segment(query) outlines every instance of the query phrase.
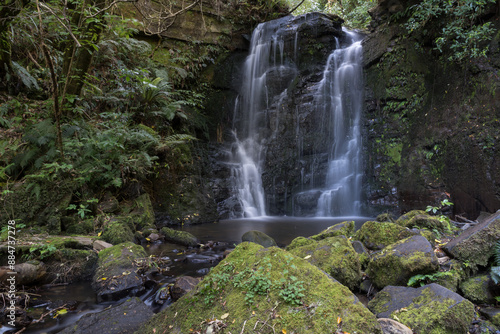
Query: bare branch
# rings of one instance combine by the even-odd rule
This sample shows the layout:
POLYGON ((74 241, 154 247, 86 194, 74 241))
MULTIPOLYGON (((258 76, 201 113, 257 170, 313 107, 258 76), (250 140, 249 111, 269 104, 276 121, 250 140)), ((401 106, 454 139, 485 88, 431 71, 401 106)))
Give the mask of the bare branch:
POLYGON ((108 10, 115 5, 119 3, 127 3, 132 2, 136 2, 139 0, 116 0, 114 1, 106 7, 100 10, 94 14, 85 17, 87 18, 91 18, 95 17, 108 10))

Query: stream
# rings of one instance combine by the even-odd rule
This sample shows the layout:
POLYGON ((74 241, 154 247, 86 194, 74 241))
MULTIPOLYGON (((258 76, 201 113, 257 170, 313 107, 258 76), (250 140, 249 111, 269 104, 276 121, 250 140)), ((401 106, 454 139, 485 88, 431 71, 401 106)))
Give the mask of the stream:
MULTIPOLYGON (((256 217, 221 221, 216 223, 195 225, 188 225, 176 228, 194 234, 204 246, 199 248, 193 248, 165 243, 143 244, 148 254, 158 255, 162 257, 168 257, 171 261, 168 271, 155 278, 138 297, 156 313, 171 304, 171 300, 166 300, 162 305, 155 302, 157 291, 162 287, 174 282, 176 277, 185 276, 201 277, 207 274, 211 268, 217 265, 223 258, 224 251, 232 248, 241 242, 241 237, 246 231, 259 230, 274 238, 280 247, 286 246, 295 238, 299 236, 307 237, 318 233, 330 226, 345 221, 354 220, 357 229, 370 218, 364 217, 306 218, 299 217, 256 217)), ((47 311, 66 304, 71 305, 72 310, 67 313, 56 318, 46 317, 42 322, 28 327, 23 333, 29 334, 56 333, 73 324, 86 314, 101 311, 124 300, 99 303, 89 281, 42 289, 33 293, 40 295, 37 299, 45 301, 34 308, 39 316, 47 311)), ((0 333, 14 333, 18 330, 5 326, 0 328, 0 333)))

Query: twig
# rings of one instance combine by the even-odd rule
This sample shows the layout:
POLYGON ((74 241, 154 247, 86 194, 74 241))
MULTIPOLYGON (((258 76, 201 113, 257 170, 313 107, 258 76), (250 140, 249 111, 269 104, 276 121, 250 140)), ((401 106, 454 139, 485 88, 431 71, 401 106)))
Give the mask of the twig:
POLYGON ((48 315, 54 312, 65 308, 67 304, 65 304, 55 309, 49 311, 41 315, 39 319, 33 321, 32 324, 37 323, 41 321, 48 315))
POLYGON ((85 17, 88 18, 92 18, 99 15, 100 14, 106 11, 118 3, 127 2, 136 2, 139 0, 116 0, 111 3, 111 4, 104 8, 100 10, 94 14, 85 17))
POLYGON ((454 216, 458 219, 462 220, 467 223, 472 224, 476 224, 479 222, 475 221, 472 221, 462 216, 458 215, 454 216))
POLYGON ((247 320, 245 320, 243 324, 242 330, 241 330, 240 334, 243 334, 244 332, 245 327, 247 320))
POLYGON ((52 14, 54 15, 56 19, 57 19, 70 35, 74 40, 78 47, 81 47, 81 45, 76 37, 73 33, 71 29, 66 26, 66 25, 52 9, 48 6, 42 2, 39 3, 40 6, 45 8, 46 9, 52 14))

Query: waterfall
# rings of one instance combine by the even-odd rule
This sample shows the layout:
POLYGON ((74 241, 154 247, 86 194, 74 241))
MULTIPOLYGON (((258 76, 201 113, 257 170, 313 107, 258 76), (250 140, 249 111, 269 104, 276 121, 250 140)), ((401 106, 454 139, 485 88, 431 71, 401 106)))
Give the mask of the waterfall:
POLYGON ((353 41, 348 47, 338 48, 329 56, 316 97, 317 108, 324 120, 324 124, 328 127, 326 133, 331 146, 328 155, 328 166, 326 180, 317 204, 316 216, 322 217, 348 215, 358 215, 360 211, 362 169, 361 158, 361 142, 360 121, 362 109, 363 91, 361 56, 362 47, 359 39, 356 34, 347 32, 353 41))
POLYGON ((318 67, 300 53, 301 48, 309 47, 308 52, 318 59, 321 54, 326 60, 328 53, 321 51, 316 55, 311 41, 298 35, 303 31, 308 31, 307 37, 318 32, 307 20, 319 21, 327 18, 316 13, 310 16, 288 17, 259 24, 252 34, 249 53, 243 66, 241 87, 234 107, 233 124, 234 139, 231 149, 231 175, 232 193, 238 204, 232 212, 235 217, 260 217, 272 212, 295 213, 295 207, 299 215, 312 215, 323 217, 360 214, 362 169, 361 154, 361 120, 363 89, 360 40, 355 33, 343 31, 338 27, 335 36, 319 34, 317 45, 327 39, 333 47, 337 35, 335 50, 328 56, 326 65, 320 75, 310 74, 318 67), (302 99, 296 95, 299 90, 306 97, 302 99), (288 173, 294 177, 287 179, 288 173))
POLYGON ((265 113, 269 102, 268 89, 266 85, 266 77, 271 70, 280 73, 283 69, 283 43, 282 36, 276 32, 285 20, 290 20, 287 18, 259 24, 252 34, 250 52, 244 64, 243 81, 239 98, 235 110, 235 124, 233 124, 235 142, 232 150, 234 166, 232 170, 235 191, 241 204, 244 217, 254 217, 266 215, 265 199, 261 176, 262 170, 263 144, 264 138, 260 131, 265 123, 265 113))

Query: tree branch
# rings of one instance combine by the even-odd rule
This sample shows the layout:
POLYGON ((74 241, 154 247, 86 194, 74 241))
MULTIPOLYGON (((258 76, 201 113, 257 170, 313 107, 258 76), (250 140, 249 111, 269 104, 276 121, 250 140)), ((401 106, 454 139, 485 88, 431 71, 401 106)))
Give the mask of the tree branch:
POLYGON ((48 6, 42 2, 39 2, 39 5, 44 8, 48 10, 61 24, 67 31, 74 40, 77 46, 80 47, 81 47, 81 45, 76 37, 73 33, 71 29, 68 27, 66 25, 52 9, 48 6))

